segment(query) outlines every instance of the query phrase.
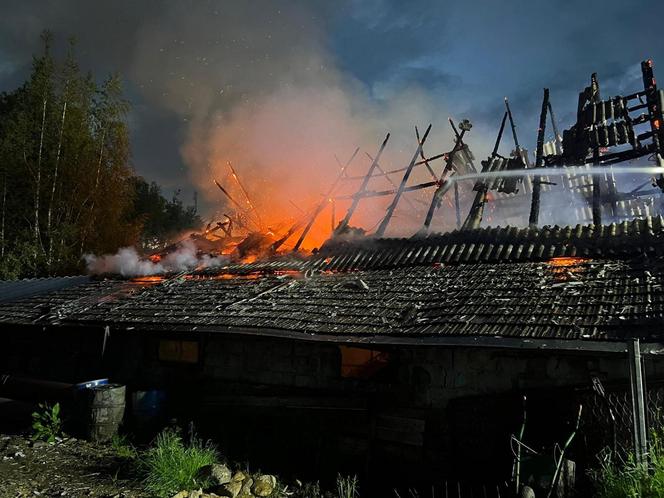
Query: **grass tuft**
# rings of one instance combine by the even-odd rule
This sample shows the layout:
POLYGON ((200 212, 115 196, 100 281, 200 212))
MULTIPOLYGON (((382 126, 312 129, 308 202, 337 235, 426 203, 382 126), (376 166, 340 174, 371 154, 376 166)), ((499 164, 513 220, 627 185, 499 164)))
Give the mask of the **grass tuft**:
POLYGON ((185 444, 179 432, 172 429, 167 429, 158 435, 152 447, 147 450, 142 460, 146 475, 145 482, 146 489, 151 493, 160 498, 170 497, 182 490, 192 491, 200 488, 204 489, 210 485, 209 479, 200 477, 199 472, 202 467, 213 464, 217 462, 217 451, 209 444, 205 444, 199 439, 192 435, 189 441, 185 444))
POLYGON ((129 460, 135 459, 138 455, 136 448, 130 443, 127 437, 123 435, 115 434, 112 438, 110 442, 111 447, 116 456, 122 459, 129 460))
POLYGON ((664 497, 664 445, 660 434, 655 433, 651 434, 649 462, 646 466, 637 464, 633 453, 628 453, 626 459, 616 458, 608 451, 600 455, 600 464, 599 469, 590 472, 590 476, 594 483, 597 497, 602 498, 649 498, 664 497))
POLYGON ((336 481, 337 489, 337 494, 338 498, 359 498, 359 488, 357 476, 351 476, 344 477, 339 474, 336 481))

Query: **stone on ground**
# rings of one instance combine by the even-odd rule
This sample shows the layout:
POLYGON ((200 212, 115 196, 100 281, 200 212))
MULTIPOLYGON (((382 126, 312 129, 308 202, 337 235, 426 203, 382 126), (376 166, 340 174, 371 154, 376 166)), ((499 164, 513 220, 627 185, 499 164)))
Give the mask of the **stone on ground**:
POLYGON ((253 494, 259 497, 266 497, 271 495, 277 484, 276 476, 270 475, 259 475, 256 479, 252 487, 253 494))

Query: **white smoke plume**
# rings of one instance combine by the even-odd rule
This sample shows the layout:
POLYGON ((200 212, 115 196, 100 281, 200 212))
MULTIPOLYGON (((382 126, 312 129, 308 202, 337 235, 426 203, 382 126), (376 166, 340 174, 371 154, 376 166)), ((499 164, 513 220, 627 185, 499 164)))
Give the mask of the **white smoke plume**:
POLYGON ((88 254, 84 255, 88 274, 95 275, 111 274, 126 277, 132 277, 156 275, 206 268, 220 267, 229 262, 228 258, 222 256, 212 257, 206 254, 199 257, 194 243, 186 240, 177 250, 167 255, 157 262, 142 258, 133 247, 121 248, 116 254, 99 256, 88 254))

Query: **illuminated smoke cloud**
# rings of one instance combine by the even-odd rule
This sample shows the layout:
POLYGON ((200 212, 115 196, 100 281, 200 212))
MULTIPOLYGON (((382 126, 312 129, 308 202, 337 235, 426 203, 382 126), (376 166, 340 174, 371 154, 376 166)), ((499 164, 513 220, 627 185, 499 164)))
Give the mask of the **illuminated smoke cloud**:
POLYGON ((222 256, 212 257, 208 255, 198 256, 195 245, 190 241, 185 241, 177 250, 164 256, 160 261, 156 262, 141 257, 134 247, 121 248, 116 254, 99 256, 87 253, 84 257, 88 274, 95 275, 113 274, 128 277, 145 276, 193 270, 197 268, 212 268, 221 266, 229 262, 228 258, 222 256))

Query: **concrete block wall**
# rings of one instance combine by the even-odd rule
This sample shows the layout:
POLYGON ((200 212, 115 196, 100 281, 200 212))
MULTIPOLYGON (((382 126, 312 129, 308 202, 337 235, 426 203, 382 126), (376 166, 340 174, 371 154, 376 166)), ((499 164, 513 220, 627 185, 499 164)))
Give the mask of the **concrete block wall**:
POLYGON ((337 385, 340 373, 340 355, 337 345, 265 338, 223 336, 225 337, 212 337, 205 341, 202 353, 202 362, 203 374, 217 380, 224 380, 272 385, 312 388, 324 388, 337 385))
MULTIPOLYGON (((449 349, 420 347, 399 350, 400 362, 399 380, 411 386, 412 402, 421 407, 444 408, 450 399, 468 396, 503 393, 514 390, 590 385, 592 377, 596 376, 604 382, 626 381, 629 377, 627 355, 602 355, 556 352, 540 352, 493 350, 476 348, 461 348, 449 349)), ((664 379, 664 359, 648 358, 645 363, 647 377, 653 379, 664 379)))

